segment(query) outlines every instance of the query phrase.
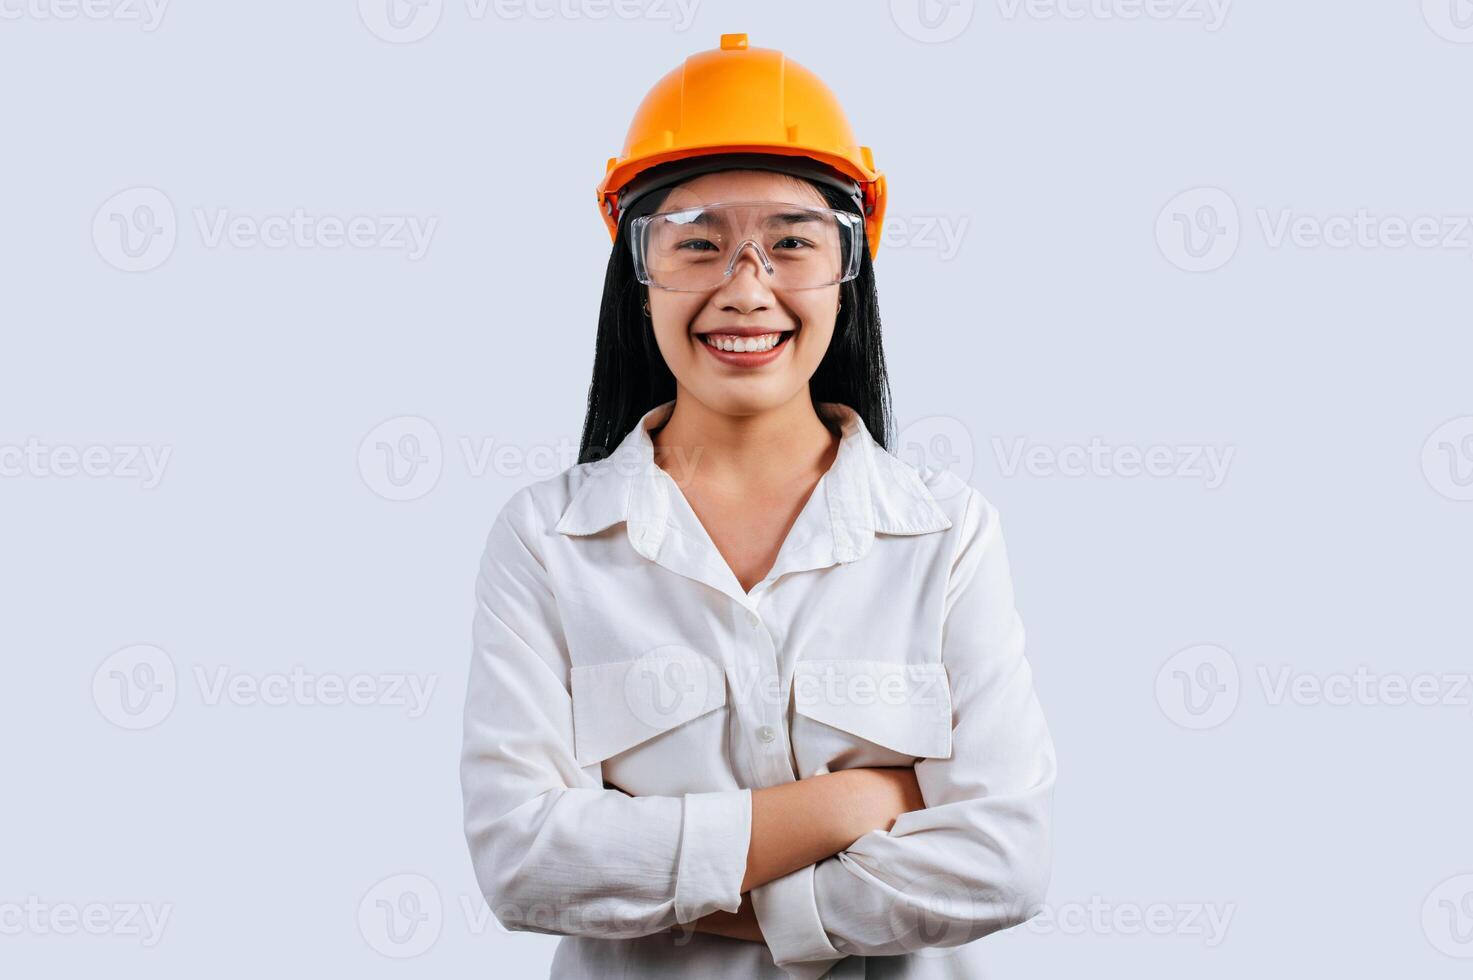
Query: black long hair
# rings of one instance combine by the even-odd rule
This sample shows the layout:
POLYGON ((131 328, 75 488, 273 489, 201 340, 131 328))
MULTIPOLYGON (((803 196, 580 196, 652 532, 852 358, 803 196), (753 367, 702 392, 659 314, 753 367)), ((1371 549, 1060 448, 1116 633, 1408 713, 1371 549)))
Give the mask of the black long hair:
MULTIPOLYGON (((646 412, 676 396, 675 379, 657 345, 651 321, 643 312, 646 290, 635 278, 627 228, 633 217, 654 211, 675 185, 650 192, 621 216, 607 267, 600 310, 593 371, 578 459, 579 463, 603 458, 612 452, 646 412)), ((827 401, 845 404, 856 411, 873 438, 888 450, 893 442, 889 383, 883 355, 879 306, 872 260, 865 243, 857 277, 840 285, 842 301, 830 346, 808 385, 818 417, 838 437, 838 422, 817 409, 817 403, 827 401)), ((851 198, 835 187, 787 174, 810 185, 823 195, 828 207, 858 213, 851 198)))

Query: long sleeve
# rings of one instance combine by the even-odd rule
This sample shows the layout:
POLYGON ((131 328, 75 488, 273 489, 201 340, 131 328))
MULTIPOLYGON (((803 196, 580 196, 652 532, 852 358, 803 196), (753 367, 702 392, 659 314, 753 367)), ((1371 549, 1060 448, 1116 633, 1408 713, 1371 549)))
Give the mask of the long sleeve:
POLYGON ((952 753, 948 758, 923 758, 914 768, 927 807, 901 816, 889 831, 869 832, 840 854, 755 890, 753 903, 776 961, 796 977, 808 977, 845 955, 897 955, 928 947, 956 946, 1028 920, 1044 899, 1051 870, 1051 808, 1056 766, 1053 742, 1032 685, 1004 542, 995 509, 978 492, 969 492, 960 543, 948 578, 942 652, 953 699, 952 753))
POLYGON ((493 914, 509 930, 609 938, 634 938, 692 921, 716 909, 738 910, 751 826, 750 789, 639 798, 603 786, 599 763, 580 768, 575 759, 568 654, 547 570, 536 549, 538 521, 525 488, 511 498, 492 524, 476 581, 472 658, 464 708, 461 777, 466 835, 478 883, 493 914))

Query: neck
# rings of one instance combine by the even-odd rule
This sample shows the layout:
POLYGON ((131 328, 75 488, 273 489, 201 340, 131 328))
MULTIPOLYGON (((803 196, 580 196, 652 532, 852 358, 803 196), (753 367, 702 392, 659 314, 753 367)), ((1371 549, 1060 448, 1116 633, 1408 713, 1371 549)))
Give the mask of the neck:
POLYGON ((663 426, 651 433, 656 462, 682 486, 699 473, 699 482, 705 486, 740 493, 747 487, 779 485, 815 479, 830 468, 837 452, 838 442, 816 411, 806 387, 786 403, 749 413, 736 414, 715 410, 678 388, 673 410, 663 426))

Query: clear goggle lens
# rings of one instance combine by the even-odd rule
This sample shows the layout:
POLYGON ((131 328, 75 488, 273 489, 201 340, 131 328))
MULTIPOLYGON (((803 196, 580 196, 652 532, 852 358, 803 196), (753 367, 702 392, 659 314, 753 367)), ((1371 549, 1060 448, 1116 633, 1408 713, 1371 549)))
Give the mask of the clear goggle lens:
POLYGON ((702 291, 717 288, 737 273, 745 255, 756 264, 758 276, 774 289, 803 289, 823 287, 847 281, 857 276, 864 242, 864 223, 860 215, 837 210, 773 202, 739 202, 702 205, 644 216, 631 221, 631 239, 636 277, 641 283, 675 291, 702 291))

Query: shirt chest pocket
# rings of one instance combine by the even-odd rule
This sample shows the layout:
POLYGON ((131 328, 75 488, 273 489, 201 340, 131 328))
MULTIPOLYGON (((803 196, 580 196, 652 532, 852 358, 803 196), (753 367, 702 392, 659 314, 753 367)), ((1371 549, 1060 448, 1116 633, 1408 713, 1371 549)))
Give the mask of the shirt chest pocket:
POLYGON ((731 787, 719 777, 730 770, 724 758, 727 694, 726 678, 719 663, 691 648, 671 644, 633 659, 572 667, 571 674, 575 758, 580 767, 601 763, 604 781, 634 795, 672 795, 731 787))
POLYGON ((800 779, 823 772, 866 766, 905 766, 921 758, 947 758, 951 756, 952 695, 945 667, 939 663, 913 664, 861 659, 801 660, 794 670, 792 741, 800 779))

